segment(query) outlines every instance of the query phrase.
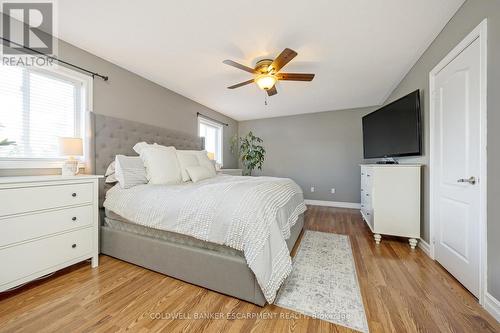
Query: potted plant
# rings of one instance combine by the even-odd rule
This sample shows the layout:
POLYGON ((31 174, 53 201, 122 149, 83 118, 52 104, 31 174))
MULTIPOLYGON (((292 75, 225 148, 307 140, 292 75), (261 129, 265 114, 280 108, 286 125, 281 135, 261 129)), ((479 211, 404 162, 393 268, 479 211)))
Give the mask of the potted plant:
POLYGON ((243 168, 243 174, 247 176, 252 176, 252 171, 256 168, 262 171, 262 166, 264 161, 265 155, 265 150, 263 146, 262 147, 263 140, 255 135, 250 131, 246 136, 240 137, 234 136, 232 140, 231 151, 235 154, 239 153, 239 158, 242 164, 243 168))

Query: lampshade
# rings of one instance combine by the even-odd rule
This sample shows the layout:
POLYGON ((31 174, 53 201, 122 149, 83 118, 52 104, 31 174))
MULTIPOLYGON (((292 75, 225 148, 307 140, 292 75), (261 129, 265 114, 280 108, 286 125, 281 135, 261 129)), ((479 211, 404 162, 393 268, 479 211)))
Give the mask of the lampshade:
POLYGON ((65 137, 61 137, 59 138, 59 142, 60 154, 63 156, 82 156, 83 154, 83 145, 82 140, 81 138, 65 137))
POLYGON ((264 90, 268 90, 272 88, 276 82, 277 81, 275 76, 267 74, 261 74, 263 75, 259 75, 256 79, 256 82, 259 87, 260 88, 264 90))
POLYGON ((207 152, 207 155, 210 160, 215 160, 215 154, 212 152, 207 152))

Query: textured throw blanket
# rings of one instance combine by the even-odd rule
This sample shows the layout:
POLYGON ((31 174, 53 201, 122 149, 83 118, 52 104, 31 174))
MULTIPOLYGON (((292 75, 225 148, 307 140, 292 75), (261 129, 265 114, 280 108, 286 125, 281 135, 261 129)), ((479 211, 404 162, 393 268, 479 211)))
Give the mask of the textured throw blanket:
POLYGON ((290 179, 266 177, 247 177, 219 175, 213 178, 196 183, 188 183, 180 185, 141 185, 126 189, 115 186, 107 192, 104 207, 135 223, 153 228, 189 235, 198 239, 228 246, 243 252, 246 262, 255 275, 267 302, 273 303, 277 292, 282 283, 291 271, 292 266, 291 259, 285 240, 289 238, 291 228, 306 209, 301 188, 290 179))

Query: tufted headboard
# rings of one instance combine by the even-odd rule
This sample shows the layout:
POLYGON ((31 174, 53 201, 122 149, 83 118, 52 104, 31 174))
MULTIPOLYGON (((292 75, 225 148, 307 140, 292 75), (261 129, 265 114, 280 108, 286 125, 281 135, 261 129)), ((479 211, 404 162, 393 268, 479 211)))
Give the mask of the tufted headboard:
MULTIPOLYGON (((174 130, 154 126, 132 121, 92 113, 92 122, 94 125, 94 149, 95 161, 93 171, 95 174, 104 175, 107 167, 114 159, 116 155, 121 154, 131 156, 137 155, 132 148, 137 142, 144 141, 150 143, 156 143, 167 146, 173 146, 178 149, 187 150, 202 150, 204 147, 204 139, 197 136, 174 130)), ((100 183, 99 197, 101 205, 105 194, 104 179, 100 183)))

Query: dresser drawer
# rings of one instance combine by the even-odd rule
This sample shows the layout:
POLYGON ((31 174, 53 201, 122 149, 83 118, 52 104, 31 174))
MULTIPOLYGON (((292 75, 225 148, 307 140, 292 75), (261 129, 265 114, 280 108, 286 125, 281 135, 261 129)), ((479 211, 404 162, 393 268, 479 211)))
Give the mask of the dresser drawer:
POLYGON ((364 187, 371 187, 373 182, 373 171, 371 170, 364 173, 362 173, 361 181, 361 185, 364 187))
POLYGON ((18 216, 7 217, 0 220, 0 247, 31 239, 38 237, 66 231, 76 228, 90 226, 93 220, 93 207, 89 205, 87 206, 66 208, 58 210, 18 216))
POLYGON ((4 189, 0 189, 0 216, 10 215, 15 214, 45 209, 61 207, 78 204, 83 204, 92 202, 93 198, 93 183, 83 183, 81 184, 51 185, 52 186, 38 186, 4 189))
POLYGON ((81 257, 85 255, 91 256, 92 248, 93 244, 92 239, 93 228, 88 228, 79 230, 10 247, 0 250, 0 263, 2 263, 2 268, 0 271, 0 290, 3 290, 2 285, 9 284, 15 281, 51 268, 81 257))
POLYGON ((374 230, 373 229, 373 210, 370 208, 362 208, 361 211, 363 218, 369 225, 370 229, 374 230))
POLYGON ((371 202, 364 201, 364 203, 362 200, 360 207, 361 205, 361 210, 366 209, 364 210, 369 209, 371 210, 372 208, 371 202))
POLYGON ((365 190, 361 192, 361 203, 364 204, 372 206, 372 193, 368 191, 365 190))

